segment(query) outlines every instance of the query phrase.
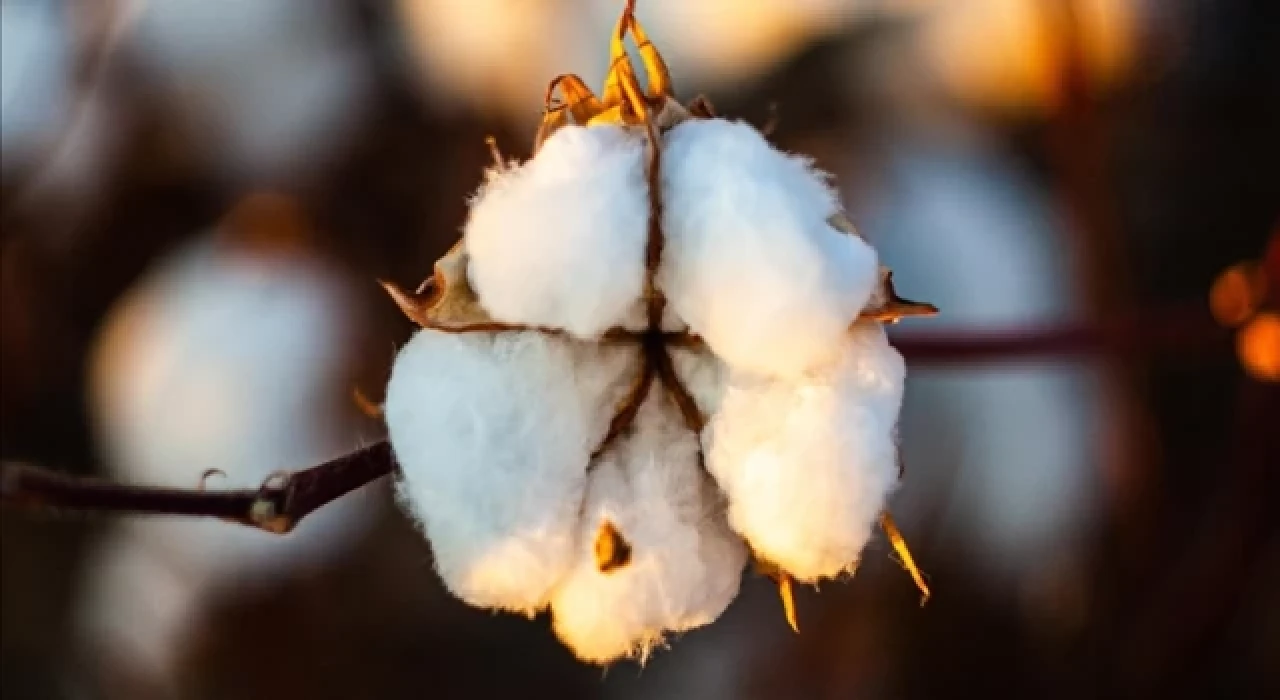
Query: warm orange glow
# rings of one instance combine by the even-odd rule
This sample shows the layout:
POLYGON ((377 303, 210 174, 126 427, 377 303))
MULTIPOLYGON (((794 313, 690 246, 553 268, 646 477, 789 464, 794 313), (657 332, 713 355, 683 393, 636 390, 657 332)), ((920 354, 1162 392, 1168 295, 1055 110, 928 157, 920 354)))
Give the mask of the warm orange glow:
MULTIPOLYGON (((926 60, 950 91, 967 102, 1009 111, 1054 109, 1060 99, 1059 86, 1062 63, 1071 47, 1066 45, 1068 36, 1061 28, 1062 14, 1047 0, 933 0, 919 3, 923 19, 923 49, 926 60)), ((1132 59, 1137 9, 1129 0, 1074 0, 1071 13, 1078 56, 1090 84, 1104 87, 1122 79, 1132 59)))
POLYGON ((1215 281, 1210 292, 1210 308, 1215 319, 1223 325, 1233 327, 1241 325, 1250 318, 1257 309, 1265 295, 1267 282, 1264 271, 1249 263, 1241 263, 1228 268, 1215 281))
POLYGON ((1237 335, 1237 349, 1241 363, 1247 372, 1256 379, 1271 382, 1280 382, 1280 314, 1269 312, 1257 314, 1237 335))

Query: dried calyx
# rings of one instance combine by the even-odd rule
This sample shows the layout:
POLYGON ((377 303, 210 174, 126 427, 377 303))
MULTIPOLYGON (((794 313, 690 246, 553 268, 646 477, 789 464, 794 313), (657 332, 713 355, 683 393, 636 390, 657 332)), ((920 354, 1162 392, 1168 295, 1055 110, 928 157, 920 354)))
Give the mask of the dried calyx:
POLYGON ((463 238, 436 265, 434 275, 413 292, 383 283, 405 314, 423 328, 399 354, 383 408, 401 472, 397 493, 431 540, 437 569, 452 592, 470 604, 531 615, 550 606, 557 634, 583 660, 602 663, 626 656, 644 658, 665 636, 708 624, 733 600, 748 556, 779 583, 788 620, 795 627, 792 581, 812 582, 848 573, 878 522, 925 594, 927 590, 883 504, 899 478, 895 432, 904 371, 901 358, 888 344, 880 324, 937 310, 896 296, 890 274, 844 216, 826 178, 804 160, 777 151, 749 126, 717 118, 705 97, 679 105, 665 65, 628 4, 611 39, 611 69, 600 97, 572 74, 552 80, 533 158, 521 165, 497 160, 473 201, 463 238), (649 81, 643 90, 625 49, 627 35, 633 38, 649 81))

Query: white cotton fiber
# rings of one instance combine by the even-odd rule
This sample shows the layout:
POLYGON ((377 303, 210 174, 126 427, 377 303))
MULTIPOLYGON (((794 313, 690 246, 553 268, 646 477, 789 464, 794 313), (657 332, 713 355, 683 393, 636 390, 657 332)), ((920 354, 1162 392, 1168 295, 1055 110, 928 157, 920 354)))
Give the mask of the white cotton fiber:
POLYGON ((897 478, 896 451, 893 435, 902 396, 905 368, 901 356, 889 344, 880 325, 862 321, 854 326, 838 360, 797 380, 782 380, 732 371, 718 412, 703 433, 708 468, 729 498, 729 524, 746 539, 756 553, 805 583, 836 576, 856 562, 897 478))
POLYGON ((724 391, 728 370, 723 361, 706 349, 669 346, 667 349, 672 361, 676 375, 681 383, 691 396, 704 418, 708 418, 717 411, 724 391))
POLYGON ((565 126, 554 133, 530 162, 509 169, 493 171, 473 202, 464 235, 470 258, 469 278, 483 306, 499 321, 565 329, 577 337, 593 338, 621 322, 643 293, 649 208, 645 169, 646 146, 643 135, 616 124, 587 127, 565 126))
POLYGON ((656 386, 636 417, 635 432, 603 454, 592 471, 577 544, 575 568, 553 593, 552 608, 555 631, 582 661, 605 663, 626 657, 642 658, 670 632, 681 632, 709 623, 719 616, 737 594, 747 552, 741 541, 728 528, 718 490, 698 465, 698 439, 684 427, 675 405, 656 386), (601 524, 608 521, 631 547, 630 562, 605 573, 598 569, 594 555, 594 541, 601 524))
POLYGON ((438 572, 448 588, 469 604, 531 614, 543 606, 552 587, 572 564, 579 512, 589 458, 606 432, 612 411, 632 380, 628 371, 637 364, 634 348, 588 346, 537 333, 453 334, 426 329, 418 332, 397 356, 383 409, 395 455, 403 471, 397 487, 400 501, 422 525, 431 544, 438 572))
POLYGON ((846 329, 867 301, 877 279, 877 255, 864 241, 835 229, 826 221, 840 207, 824 176, 811 168, 809 161, 774 150, 750 125, 718 119, 689 120, 669 131, 663 151, 662 184, 665 249, 657 281, 675 311, 732 367, 767 374, 793 375, 832 358, 846 329))

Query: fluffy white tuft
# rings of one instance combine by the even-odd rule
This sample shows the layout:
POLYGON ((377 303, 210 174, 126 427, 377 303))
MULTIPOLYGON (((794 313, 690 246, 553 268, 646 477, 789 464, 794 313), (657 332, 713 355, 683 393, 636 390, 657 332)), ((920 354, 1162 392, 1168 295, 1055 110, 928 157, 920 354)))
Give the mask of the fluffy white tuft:
POLYGON ((581 338, 593 338, 621 322, 643 293, 649 209, 644 139, 621 126, 604 125, 588 127, 567 126, 557 130, 530 162, 493 172, 474 200, 464 234, 470 258, 469 277, 482 304, 494 318, 504 322, 562 328, 581 338))
POLYGON ((836 196, 807 160, 774 150, 750 125, 717 119, 686 121, 669 132, 663 152, 662 180, 666 245, 657 281, 679 316, 734 368, 766 374, 793 375, 829 361, 837 352, 845 330, 868 300, 877 278, 877 255, 864 241, 833 228, 826 220, 840 209, 836 196))
POLYGON ((552 608, 556 634, 581 660, 603 664, 625 657, 642 658, 670 632, 685 631, 711 622, 722 613, 736 595, 746 558, 746 548, 727 526, 720 494, 698 464, 698 439, 685 428, 673 403, 655 388, 637 415, 634 433, 603 454, 592 470, 577 546, 575 568, 553 593, 552 608), (595 537, 604 521, 611 523, 631 547, 630 563, 608 572, 598 570, 594 556, 595 537))
POLYGON ((836 576, 856 562, 897 478, 897 459, 893 434, 901 402, 905 372, 904 362, 877 323, 856 323, 838 361, 795 380, 782 380, 732 371, 720 407, 703 433, 708 469, 728 496, 730 525, 747 540, 756 553, 805 582, 836 576))
POLYGON ((590 455, 606 432, 612 409, 627 388, 634 349, 589 346, 537 333, 455 334, 422 329, 398 354, 388 388, 384 410, 392 445, 403 474, 397 486, 400 502, 420 521, 434 553, 437 569, 449 590, 469 604, 530 614, 545 606, 550 590, 574 562, 576 529, 590 455))

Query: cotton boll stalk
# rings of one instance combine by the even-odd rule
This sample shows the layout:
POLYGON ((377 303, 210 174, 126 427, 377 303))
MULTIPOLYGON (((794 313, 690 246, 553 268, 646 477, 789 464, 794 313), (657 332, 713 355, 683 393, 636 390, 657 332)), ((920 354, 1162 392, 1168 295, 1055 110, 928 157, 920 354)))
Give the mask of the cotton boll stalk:
POLYGON ((877 280, 877 255, 863 240, 834 228, 827 220, 839 211, 839 203, 822 175, 813 170, 807 161, 775 151, 750 125, 715 119, 700 119, 683 122, 668 133, 663 153, 663 221, 666 244, 657 282, 679 316, 733 368, 765 374, 794 375, 834 359, 846 329, 866 303, 877 280))
POLYGON ((427 329, 418 332, 398 354, 387 391, 384 413, 402 475, 397 487, 400 502, 420 521, 434 553, 436 567, 448 589, 471 605, 531 614, 544 607, 551 589, 572 564, 579 511, 590 456, 607 431, 611 411, 632 380, 627 370, 636 362, 634 349, 587 346, 538 333, 450 333, 427 329))
MULTIPOLYGON (((304 468, 347 453, 361 441, 352 416, 346 411, 348 343, 358 332, 358 315, 344 280, 308 256, 280 251, 263 257, 220 236, 199 239, 164 260, 113 308, 91 353, 89 410, 110 478, 123 483, 193 489, 203 469, 219 468, 211 483, 222 488, 255 488, 276 470, 304 468)), ((154 519, 127 522, 112 530, 89 574, 82 604, 82 625, 89 644, 109 648, 161 676, 169 672, 205 602, 213 595, 264 587, 281 578, 315 569, 350 550, 376 514, 377 493, 365 488, 310 515, 288 539, 210 519, 154 519), (116 560, 147 563, 134 566, 117 565, 116 560)))
POLYGON ((583 661, 603 664, 625 657, 643 658, 669 633, 682 632, 710 623, 724 611, 737 593, 747 553, 741 541, 727 528, 719 493, 700 467, 697 438, 681 422, 680 414, 668 397, 655 388, 639 409, 633 434, 609 447, 592 469, 576 547, 576 565, 554 592, 551 604, 556 635, 583 661), (628 548, 628 562, 618 567, 602 567, 598 555, 598 541, 605 527, 614 530, 628 548))
POLYGON ((837 576, 855 564, 898 478, 894 430, 902 397, 905 365, 877 323, 860 322, 854 326, 837 362, 790 381, 732 371, 721 404, 703 434, 708 469, 729 498, 729 524, 745 538, 756 554, 804 583, 837 576))
POLYGON ((621 323, 643 293, 649 209, 645 169, 645 142, 642 134, 618 125, 566 126, 553 133, 533 159, 522 165, 493 171, 474 200, 464 234, 470 258, 469 278, 482 304, 495 319, 503 322, 564 329, 582 338, 592 338, 621 323))

